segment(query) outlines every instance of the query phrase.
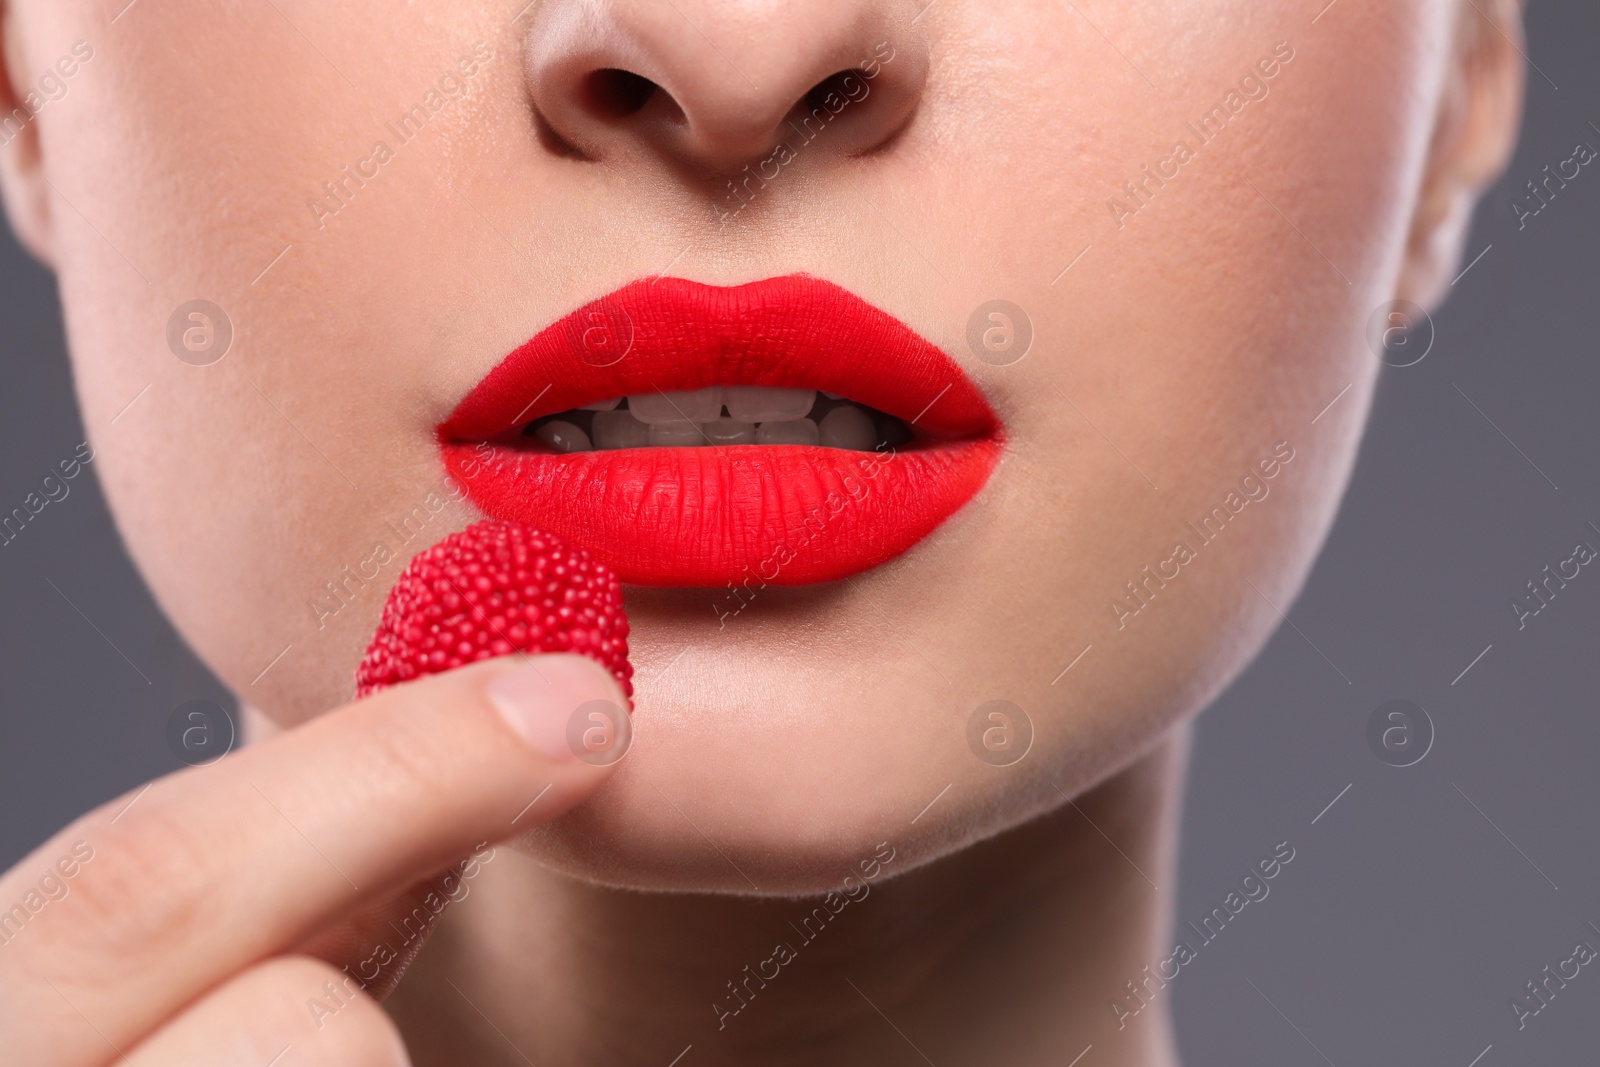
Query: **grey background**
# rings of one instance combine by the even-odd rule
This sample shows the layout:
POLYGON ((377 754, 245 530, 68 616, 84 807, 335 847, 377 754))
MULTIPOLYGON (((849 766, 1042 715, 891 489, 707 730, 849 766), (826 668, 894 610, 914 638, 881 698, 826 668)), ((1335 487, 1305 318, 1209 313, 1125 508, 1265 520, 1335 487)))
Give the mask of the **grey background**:
MULTIPOLYGON (((1426 1064, 1480 1065, 1593 1062, 1600 1035, 1600 961, 1589 967, 1519 1033, 1507 1000, 1582 938, 1600 949, 1600 871, 1596 839, 1600 669, 1600 567, 1589 567, 1520 633, 1507 601, 1581 539, 1600 547, 1600 438, 1594 415, 1600 330, 1600 166, 1592 165, 1519 233, 1511 194, 1583 139, 1600 148, 1600 10, 1593 0, 1533 0, 1528 53, 1546 76, 1530 72, 1528 117, 1515 163, 1482 208, 1467 257, 1491 245, 1437 317, 1435 349, 1419 366, 1386 372, 1351 492, 1306 591, 1259 661, 1200 719, 1183 831, 1179 920, 1200 921, 1256 860, 1287 839, 1298 852, 1262 902, 1251 904, 1171 985, 1185 1060, 1208 1064, 1426 1064), (1365 746, 1367 716, 1388 698, 1412 699, 1430 712, 1438 738, 1421 764, 1400 770, 1379 762, 1365 746)), ((163 619, 123 552, 91 473, 0 551, 0 867, 8 866, 75 814, 179 765, 164 740, 171 709, 194 697, 228 700, 163 619)), ((5 237, 0 248, 0 367, 0 512, 17 505, 81 440, 52 282, 5 237)))

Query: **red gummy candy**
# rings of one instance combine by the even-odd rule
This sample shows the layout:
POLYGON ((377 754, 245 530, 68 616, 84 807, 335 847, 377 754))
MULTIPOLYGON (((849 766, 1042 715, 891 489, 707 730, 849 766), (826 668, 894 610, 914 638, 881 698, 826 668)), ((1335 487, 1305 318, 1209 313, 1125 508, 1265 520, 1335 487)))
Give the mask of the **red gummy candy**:
POLYGON ((583 548, 568 544, 551 534, 517 522, 481 521, 440 541, 411 560, 389 594, 377 629, 356 673, 357 699, 393 685, 512 652, 570 652, 590 656, 614 674, 626 696, 632 695, 626 621, 618 578, 583 548))

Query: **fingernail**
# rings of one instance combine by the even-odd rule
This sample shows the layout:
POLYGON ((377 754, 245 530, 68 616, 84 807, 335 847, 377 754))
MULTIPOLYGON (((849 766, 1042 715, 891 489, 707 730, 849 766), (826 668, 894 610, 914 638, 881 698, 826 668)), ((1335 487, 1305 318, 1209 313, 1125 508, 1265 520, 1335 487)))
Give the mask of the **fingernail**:
POLYGON ((540 656, 496 677, 486 686, 486 694, 507 725, 533 749, 551 762, 567 762, 577 756, 568 740, 569 721, 577 708, 595 699, 612 699, 614 686, 602 668, 580 656, 540 656))

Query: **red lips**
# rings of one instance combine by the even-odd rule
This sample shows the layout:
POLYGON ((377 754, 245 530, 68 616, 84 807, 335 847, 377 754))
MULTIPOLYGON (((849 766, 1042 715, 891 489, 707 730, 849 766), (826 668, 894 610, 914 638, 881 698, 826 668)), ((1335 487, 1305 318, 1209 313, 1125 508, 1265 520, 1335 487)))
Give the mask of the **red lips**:
POLYGON ((800 274, 734 287, 715 287, 673 278, 636 282, 563 318, 511 354, 465 398, 439 431, 445 464, 477 507, 493 518, 526 522, 584 546, 626 583, 667 586, 714 586, 742 582, 796 585, 844 578, 902 555, 963 506, 987 480, 1001 452, 1001 426, 978 390, 949 357, 897 320, 829 282, 800 274), (912 424, 917 437, 908 445, 873 453, 805 445, 662 447, 556 454, 504 442, 533 419, 623 395, 694 390, 717 385, 773 386, 831 391, 912 424))

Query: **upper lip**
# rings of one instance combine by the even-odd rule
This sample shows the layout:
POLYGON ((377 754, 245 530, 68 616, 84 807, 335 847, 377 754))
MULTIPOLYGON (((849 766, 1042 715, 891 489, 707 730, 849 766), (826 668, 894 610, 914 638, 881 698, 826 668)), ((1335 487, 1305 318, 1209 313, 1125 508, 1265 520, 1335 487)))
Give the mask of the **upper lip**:
POLYGON ((952 359, 904 324, 831 283, 799 274, 728 288, 666 278, 635 282, 562 318, 508 356, 471 391, 439 429, 442 460, 475 505, 494 518, 528 523, 584 546, 626 583, 664 586, 799 585, 845 578, 894 559, 912 548, 968 502, 992 474, 1004 442, 998 422, 979 390, 952 359), (519 429, 546 415, 623 396, 755 385, 832 392, 910 424, 914 437, 899 451, 885 435, 872 452, 816 445, 754 443, 713 447, 632 447, 563 453, 533 448, 519 429))
POLYGON ((835 393, 898 418, 933 440, 996 435, 999 423, 979 389, 945 353, 904 324, 829 281, 805 275, 792 275, 733 287, 714 287, 671 277, 638 281, 572 312, 511 353, 466 396, 439 429, 445 442, 494 439, 544 416, 625 395, 694 390, 721 384, 805 388, 835 393))

